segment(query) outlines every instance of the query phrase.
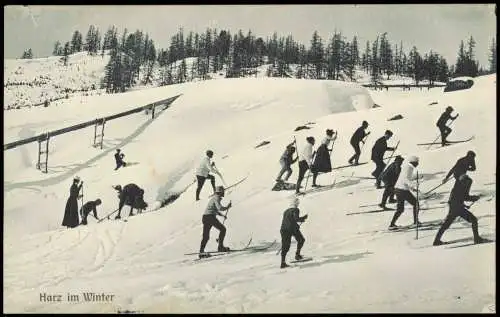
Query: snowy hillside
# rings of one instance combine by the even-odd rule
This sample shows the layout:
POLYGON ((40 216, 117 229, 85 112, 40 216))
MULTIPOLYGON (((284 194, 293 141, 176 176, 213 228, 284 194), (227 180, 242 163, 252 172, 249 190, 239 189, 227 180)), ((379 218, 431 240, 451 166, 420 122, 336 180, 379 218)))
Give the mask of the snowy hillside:
MULTIPOLYGON (((108 54, 91 56, 84 52, 69 55, 68 65, 64 66, 61 56, 53 56, 45 58, 31 59, 6 59, 4 65, 4 109, 17 109, 32 106, 43 106, 44 102, 48 100, 49 106, 58 106, 62 104, 64 99, 106 94, 104 90, 100 88, 102 79, 104 78, 105 68, 110 58, 108 54)), ((145 75, 145 71, 140 72, 138 83, 130 90, 140 90, 145 88, 158 87, 165 81, 165 68, 160 68, 157 63, 152 71, 151 84, 146 85, 142 83, 145 75)), ((203 80, 196 75, 196 57, 185 58, 188 82, 197 82, 203 80)), ((248 77, 262 78, 269 76, 269 69, 273 69, 271 64, 264 64, 249 71, 248 77)), ((393 76, 389 79, 384 76, 379 83, 386 84, 414 84, 413 79, 405 77, 393 76)), ((370 75, 357 68, 354 82, 361 84, 367 84, 371 82, 370 75)), ((208 73, 206 79, 220 79, 226 76, 226 68, 216 73, 212 72, 208 73)), ((287 73, 288 77, 293 78, 297 77, 299 65, 291 64, 287 73)), ((175 79, 182 61, 180 60, 172 64, 172 73, 175 79)), ((343 76, 347 82, 347 76, 343 76)))
MULTIPOLYGON (((486 194, 470 209, 479 219, 480 235, 495 240, 496 154, 496 79, 495 75, 476 78, 472 89, 444 94, 441 87, 422 91, 369 91, 355 84, 330 81, 258 78, 222 79, 134 91, 123 94, 75 98, 64 101, 67 108, 42 108, 5 113, 4 142, 148 103, 182 93, 172 106, 153 121, 142 113, 110 122, 106 127, 104 150, 91 148, 92 127, 57 137, 50 144, 49 173, 44 175, 35 169, 37 145, 33 143, 5 152, 4 183, 4 312, 66 312, 75 313, 133 311, 156 313, 371 312, 495 312, 495 243, 471 246, 472 234, 469 223, 456 222, 445 234, 443 241, 458 240, 455 244, 431 247, 438 225, 423 227, 415 241, 415 230, 390 233, 386 231, 394 211, 368 213, 375 208, 359 206, 378 203, 383 190, 376 190, 372 181, 358 177, 369 176, 374 167, 369 157, 372 144, 387 128, 395 132, 389 146, 399 141, 398 155, 419 155, 423 192, 438 185, 453 163, 470 149, 476 152, 477 171, 470 173, 473 180, 472 192, 486 194), (231 253, 196 263, 186 253, 198 251, 201 235, 201 217, 211 191, 207 183, 197 203, 193 185, 171 205, 130 218, 128 222, 108 220, 98 224, 90 217, 88 225, 69 229, 60 227, 72 177, 78 174, 84 181, 85 201, 101 198, 104 203, 98 207, 99 218, 117 208, 118 202, 112 185, 134 183, 145 189, 145 199, 151 205, 169 193, 177 192, 193 181, 195 168, 208 148, 215 152, 214 159, 228 185, 248 176, 227 195, 223 202, 232 201, 233 207, 228 214, 226 244, 233 248, 240 248, 252 237, 252 245, 262 245, 277 240, 276 245, 264 252, 231 253), (309 135, 321 141, 327 128, 338 130, 339 136, 332 153, 332 166, 345 165, 352 152, 348 139, 363 120, 369 121, 371 134, 359 161, 370 163, 318 176, 318 184, 335 184, 333 189, 307 194, 301 198, 300 212, 310 216, 301 227, 306 240, 302 253, 315 259, 284 270, 279 268, 280 228, 283 211, 287 208, 292 192, 270 191, 280 167, 278 161, 286 145, 296 137, 300 149, 309 135), (434 122, 448 104, 461 114, 449 139, 458 140, 476 136, 471 142, 428 150, 415 144, 434 140, 438 132, 434 122), (118 146, 126 155, 125 160, 140 163, 114 172, 113 152, 118 146), (113 298, 102 302, 84 302, 82 292, 112 294, 113 298), (43 293, 63 295, 62 302, 49 303, 40 299, 43 293), (78 301, 68 302, 67 293, 79 295, 78 301), (397 114, 404 116, 401 120, 387 121, 397 114), (299 125, 311 128, 294 131, 299 125), (256 148, 263 140, 271 143, 256 148), (372 109, 373 102, 384 107, 372 109)), ((446 203, 452 182, 438 189, 438 195, 422 202, 421 222, 437 224, 447 214, 446 203)), ((411 214, 408 205, 398 224, 411 224, 411 214)), ((215 248, 216 229, 212 229, 207 251, 215 248)), ((298 169, 295 164, 290 181, 296 181, 298 169)), ((294 257, 295 245, 293 241, 288 258, 294 257)), ((128 207, 121 214, 126 218, 128 207)))

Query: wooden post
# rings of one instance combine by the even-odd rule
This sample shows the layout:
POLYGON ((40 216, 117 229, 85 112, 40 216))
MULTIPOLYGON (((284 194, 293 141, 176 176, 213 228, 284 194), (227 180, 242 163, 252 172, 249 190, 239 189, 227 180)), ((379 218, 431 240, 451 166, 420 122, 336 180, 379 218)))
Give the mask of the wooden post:
POLYGON ((94 139, 93 146, 96 147, 97 130, 98 120, 98 119, 96 119, 96 122, 94 126, 94 139))
POLYGON ((103 145, 104 131, 106 120, 105 122, 105 118, 103 118, 102 121, 101 139, 100 144, 100 149, 104 148, 103 147, 103 145))
POLYGON ((156 118, 155 117, 155 104, 153 104, 152 107, 152 119, 156 118))
POLYGON ((37 169, 41 169, 40 165, 41 153, 41 142, 42 142, 39 138, 38 143, 38 162, 36 166, 37 169))
POLYGON ((49 146, 49 134, 47 131, 46 138, 46 150, 45 155, 46 153, 45 168, 45 173, 49 172, 48 171, 48 158, 49 152, 48 154, 49 146))

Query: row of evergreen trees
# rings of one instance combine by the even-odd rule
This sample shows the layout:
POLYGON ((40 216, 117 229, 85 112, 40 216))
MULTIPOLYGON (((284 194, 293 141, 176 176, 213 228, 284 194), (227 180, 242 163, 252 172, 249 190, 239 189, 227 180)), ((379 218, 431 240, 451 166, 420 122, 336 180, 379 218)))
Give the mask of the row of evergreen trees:
MULTIPOLYGON (((267 75, 273 77, 292 77, 316 79, 355 80, 355 68, 359 67, 370 73, 372 82, 376 83, 386 76, 400 75, 414 78, 417 83, 423 80, 446 82, 450 76, 474 76, 486 72, 479 67, 474 52, 476 42, 471 36, 467 43, 467 48, 461 41, 456 63, 450 67, 444 57, 433 51, 427 52, 422 56, 415 46, 406 55, 402 42, 394 45, 389 41, 387 33, 381 34, 373 42, 367 41, 362 49, 356 36, 350 40, 337 31, 327 40, 322 39, 316 30, 312 35, 309 47, 295 41, 292 35, 280 36, 275 32, 272 36, 265 39, 254 36, 250 30, 246 35, 241 30, 232 36, 228 30, 207 29, 202 34, 191 32, 185 34, 182 28, 172 37, 168 48, 156 50, 154 42, 148 35, 139 30, 129 34, 126 28, 119 39, 117 27, 113 26, 109 27, 102 40, 98 27, 91 25, 83 43, 83 36, 79 31, 75 31, 71 39, 63 47, 59 41, 54 44, 53 55, 62 56, 62 60, 66 65, 69 54, 84 51, 94 55, 100 51, 102 57, 109 49, 110 59, 101 85, 109 92, 121 92, 138 83, 140 73, 144 71, 142 84, 151 83, 152 73, 156 64, 160 67, 161 85, 180 83, 198 78, 207 79, 209 73, 221 72, 227 77, 238 77, 256 74, 258 66, 269 64, 267 75), (189 68, 185 60, 193 56, 194 61, 189 68), (292 72, 291 64, 296 66, 296 71, 292 72)), ((494 39, 490 47, 490 71, 496 71, 496 45, 494 39)))

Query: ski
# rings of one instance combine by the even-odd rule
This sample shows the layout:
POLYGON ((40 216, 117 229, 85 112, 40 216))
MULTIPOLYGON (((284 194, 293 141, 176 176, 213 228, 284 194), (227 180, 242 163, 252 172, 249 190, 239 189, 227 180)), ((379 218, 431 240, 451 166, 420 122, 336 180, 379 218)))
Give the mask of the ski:
POLYGON ((396 209, 392 208, 386 208, 384 209, 377 209, 368 211, 358 212, 347 213, 346 215, 351 215, 364 214, 377 213, 387 211, 393 211, 396 209))
POLYGON ((271 190, 274 191, 291 190, 295 190, 296 188, 296 184, 292 183, 290 183, 282 181, 283 182, 276 182, 276 183, 271 190))
POLYGON ((344 175, 340 175, 341 177, 348 178, 366 179, 371 179, 376 180, 376 178, 375 177, 359 176, 352 176, 344 175))
POLYGON ((329 190, 334 188, 336 183, 334 182, 333 184, 327 185, 322 185, 294 194, 297 195, 307 195, 305 194, 320 192, 329 190))
POLYGON ((308 262, 313 260, 313 258, 311 257, 305 257, 305 258, 298 260, 293 260, 289 261, 289 263, 293 263, 308 262))
POLYGON ((457 248, 470 246, 477 245, 486 244, 495 242, 494 240, 486 239, 485 240, 485 241, 478 243, 472 242, 464 244, 452 246, 445 248, 448 249, 452 249, 457 248))
MULTIPOLYGON (((467 142, 472 140, 476 137, 474 136, 471 137, 465 140, 451 141, 446 141, 446 143, 453 144, 467 142)), ((427 143, 422 143, 416 144, 421 146, 424 145, 434 145, 441 144, 441 142, 431 142, 427 143)))
MULTIPOLYGON (((202 253, 214 255, 219 254, 225 254, 233 252, 237 252, 244 251, 248 249, 252 241, 252 239, 251 237, 245 247, 238 249, 231 249, 228 251, 205 251, 202 253)), ((183 255, 198 255, 201 253, 199 252, 194 252, 190 253, 186 253, 183 255)))
MULTIPOLYGON (((238 185, 247 179, 249 175, 246 176, 237 182, 233 184, 226 187, 225 186, 225 191, 227 195, 230 191, 227 190, 230 189, 238 185)), ((210 198, 214 196, 214 194, 212 194, 208 197, 210 198)))
POLYGON ((109 220, 111 215, 112 215, 118 211, 118 209, 115 210, 102 218, 99 220, 98 219, 98 223, 99 223, 106 219, 109 220))
POLYGON ((341 168, 355 167, 361 165, 368 164, 368 162, 363 162, 361 163, 355 164, 351 164, 347 165, 339 166, 332 168, 332 170, 343 169, 341 168))

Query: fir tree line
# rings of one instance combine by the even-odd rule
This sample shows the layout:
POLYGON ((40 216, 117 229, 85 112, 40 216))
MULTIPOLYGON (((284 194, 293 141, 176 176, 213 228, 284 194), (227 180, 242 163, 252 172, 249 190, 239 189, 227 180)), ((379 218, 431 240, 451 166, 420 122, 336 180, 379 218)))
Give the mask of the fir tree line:
MULTIPOLYGON (((463 40, 460 44, 456 63, 450 67, 444 57, 432 50, 422 55, 414 45, 406 54, 403 43, 391 44, 387 33, 380 34, 374 41, 361 44, 356 36, 348 40, 342 33, 335 30, 332 36, 324 41, 317 31, 313 32, 308 48, 294 39, 292 35, 280 36, 275 32, 269 38, 256 37, 250 30, 245 35, 242 30, 232 35, 230 31, 207 28, 204 33, 185 32, 182 28, 170 38, 170 44, 168 48, 156 50, 154 42, 148 35, 139 30, 129 34, 126 28, 118 40, 118 29, 114 26, 109 27, 101 41, 99 29, 94 26, 90 26, 84 43, 80 31, 74 31, 71 39, 62 46, 60 42, 55 42, 53 54, 62 56, 62 60, 66 65, 69 54, 82 51, 95 55, 100 50, 102 56, 109 51, 110 59, 101 86, 109 92, 122 92, 138 83, 140 71, 144 72, 142 84, 150 84, 155 65, 159 67, 161 76, 160 85, 176 84, 197 79, 203 80, 208 79, 209 73, 218 73, 228 78, 257 75, 257 66, 268 65, 267 76, 356 81, 354 69, 359 68, 370 74, 372 83, 377 83, 394 75, 412 77, 417 84, 423 80, 428 80, 431 85, 436 81, 447 82, 450 77, 463 76, 475 76, 488 72, 480 68, 474 54, 476 42, 471 36, 466 47, 463 40), (185 60, 189 58, 193 58, 189 67, 185 60), (292 72, 292 64, 296 69, 292 72)), ((489 59, 490 64, 489 71, 496 70, 496 44, 493 38, 489 59)))

